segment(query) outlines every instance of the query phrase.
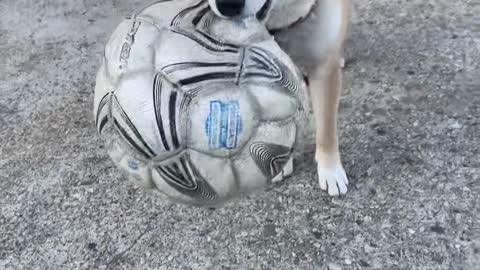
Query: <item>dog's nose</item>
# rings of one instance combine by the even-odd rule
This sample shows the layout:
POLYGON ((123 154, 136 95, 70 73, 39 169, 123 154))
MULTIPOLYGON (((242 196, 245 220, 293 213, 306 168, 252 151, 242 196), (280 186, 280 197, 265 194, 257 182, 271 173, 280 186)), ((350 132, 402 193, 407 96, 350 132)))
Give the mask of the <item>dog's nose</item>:
POLYGON ((228 17, 232 17, 237 16, 241 14, 245 6, 245 0, 216 0, 217 8, 221 15, 228 17))

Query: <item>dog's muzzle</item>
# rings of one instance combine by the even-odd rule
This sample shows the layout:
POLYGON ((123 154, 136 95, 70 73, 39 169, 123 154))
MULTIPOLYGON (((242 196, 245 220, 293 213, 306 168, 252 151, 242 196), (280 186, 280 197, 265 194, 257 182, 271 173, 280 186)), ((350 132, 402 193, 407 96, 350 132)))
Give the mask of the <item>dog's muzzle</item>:
POLYGON ((245 0, 216 0, 217 9, 221 14, 222 15, 226 17, 232 17, 237 16, 241 14, 245 6, 245 0))

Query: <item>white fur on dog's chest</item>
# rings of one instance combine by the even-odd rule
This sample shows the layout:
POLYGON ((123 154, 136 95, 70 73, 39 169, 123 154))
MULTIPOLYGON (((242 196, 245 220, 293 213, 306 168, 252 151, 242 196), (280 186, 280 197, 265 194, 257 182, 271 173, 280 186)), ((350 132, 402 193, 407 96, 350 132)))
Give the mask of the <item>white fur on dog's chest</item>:
POLYGON ((273 6, 268 19, 267 24, 268 29, 281 29, 287 27, 296 22, 304 18, 309 14, 316 2, 321 0, 273 0, 273 6))

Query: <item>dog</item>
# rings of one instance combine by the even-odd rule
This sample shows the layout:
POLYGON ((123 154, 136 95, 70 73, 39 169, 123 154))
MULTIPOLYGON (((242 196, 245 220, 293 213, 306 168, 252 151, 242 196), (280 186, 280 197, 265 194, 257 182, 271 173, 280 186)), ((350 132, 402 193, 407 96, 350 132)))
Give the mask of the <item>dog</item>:
POLYGON ((348 179, 341 161, 337 131, 337 118, 339 103, 342 87, 342 76, 341 69, 343 65, 342 51, 347 36, 352 7, 350 0, 208 0, 211 8, 218 16, 225 18, 235 18, 245 16, 256 16, 274 36, 279 45, 306 74, 309 80, 310 96, 314 114, 316 129, 316 150, 315 157, 317 164, 319 185, 322 190, 328 191, 328 195, 335 196, 347 194, 348 179))

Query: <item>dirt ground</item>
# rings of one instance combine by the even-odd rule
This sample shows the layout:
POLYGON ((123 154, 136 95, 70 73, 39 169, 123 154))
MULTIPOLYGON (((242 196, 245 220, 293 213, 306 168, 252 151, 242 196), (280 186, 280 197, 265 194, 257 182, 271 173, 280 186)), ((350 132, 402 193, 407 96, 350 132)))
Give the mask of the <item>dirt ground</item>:
POLYGON ((102 149, 93 124, 93 94, 95 75, 106 39, 120 20, 147 1, 0 0, 0 269, 332 269, 480 269, 480 16, 480 3, 476 0, 356 0, 357 11, 347 49, 347 65, 345 71, 345 92, 341 104, 340 135, 344 164, 351 181, 349 194, 343 198, 331 198, 318 188, 312 147, 307 146, 304 153, 297 158, 295 175, 281 185, 257 197, 218 210, 201 210, 169 203, 132 186, 118 176, 118 171, 102 149))

